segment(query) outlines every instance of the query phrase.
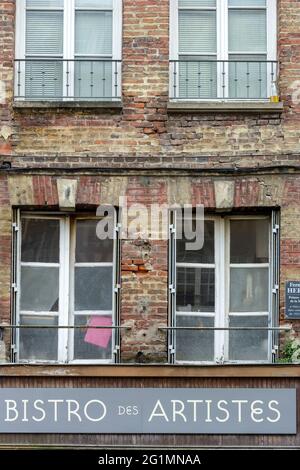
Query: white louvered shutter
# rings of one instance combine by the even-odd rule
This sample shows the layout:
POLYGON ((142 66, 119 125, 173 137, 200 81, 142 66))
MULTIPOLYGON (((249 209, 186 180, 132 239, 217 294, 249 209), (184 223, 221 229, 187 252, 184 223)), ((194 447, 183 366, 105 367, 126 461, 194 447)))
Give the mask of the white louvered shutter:
MULTIPOLYGON (((93 97, 97 97, 103 99, 112 97, 112 28, 112 11, 85 11, 77 10, 75 17, 75 55, 77 59, 75 69, 75 97, 83 99, 88 99, 93 97), (99 61, 92 59, 104 59, 99 61)), ((86 2, 90 4, 93 2, 86 2)))
POLYGON ((217 86, 216 67, 217 40, 216 17, 216 0, 179 0, 179 20, 179 60, 188 62, 180 62, 179 69, 179 90, 181 98, 215 98, 217 86), (197 9, 197 7, 202 7, 205 9, 197 9))
MULTIPOLYGON (((63 55, 63 11, 31 10, 27 10, 26 15, 26 81, 25 85, 26 91, 26 96, 35 99, 52 99, 62 96, 62 61, 54 59, 61 59, 63 55), (50 60, 36 60, 48 58, 50 60)), ((28 6, 37 6, 42 2, 35 0, 31 0, 28 6)), ((50 2, 45 3, 50 4, 50 2)))

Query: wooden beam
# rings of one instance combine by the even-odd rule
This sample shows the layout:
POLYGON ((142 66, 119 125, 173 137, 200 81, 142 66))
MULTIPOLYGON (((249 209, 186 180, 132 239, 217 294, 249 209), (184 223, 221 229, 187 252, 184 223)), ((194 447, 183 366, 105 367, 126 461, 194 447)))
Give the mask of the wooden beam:
POLYGON ((216 377, 225 378, 261 377, 266 378, 281 378, 300 377, 300 369, 299 365, 242 365, 190 366, 186 365, 182 366, 156 365, 72 365, 68 366, 64 365, 24 365, 9 364, 0 366, 0 377, 10 376, 23 377, 113 377, 152 378, 150 377, 163 378, 188 378, 195 377, 212 378, 216 377))

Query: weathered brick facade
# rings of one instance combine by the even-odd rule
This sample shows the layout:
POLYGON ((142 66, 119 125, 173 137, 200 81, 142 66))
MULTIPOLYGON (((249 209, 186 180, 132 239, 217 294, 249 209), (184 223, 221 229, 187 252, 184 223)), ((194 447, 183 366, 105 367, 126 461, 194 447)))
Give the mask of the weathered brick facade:
POLYGON ((193 113, 172 114, 167 112, 169 81, 169 1, 143 1, 125 0, 123 7, 123 71, 122 88, 123 110, 111 112, 99 109, 21 109, 13 107, 13 76, 15 1, 1 1, 1 79, 5 85, 5 102, 1 106, 1 153, 6 160, 13 161, 14 166, 109 166, 125 166, 128 157, 128 166, 139 165, 170 165, 208 167, 256 166, 266 164, 277 164, 296 163, 299 150, 299 136, 298 121, 300 105, 291 99, 299 78, 299 4, 297 0, 278 0, 278 57, 280 61, 280 96, 284 103, 284 111, 282 117, 278 114, 236 113, 219 114, 193 113))
MULTIPOLYGON (((173 113, 167 110, 169 87, 169 0, 123 0, 122 110, 91 108, 16 107, 13 101, 13 65, 15 41, 15 0, 0 1, 0 77, 5 96, 0 105, 0 163, 9 162, 12 169, 1 169, 0 184, 0 321, 10 323, 11 237, 12 207, 59 210, 56 180, 63 176, 78 180, 76 207, 94 210, 99 203, 118 204, 118 196, 127 196, 129 202, 152 203, 202 203, 211 211, 216 208, 215 182, 221 180, 234 182, 233 210, 268 210, 275 207, 281 210, 281 318, 284 322, 284 281, 298 279, 300 272, 300 200, 299 154, 300 150, 300 105, 296 98, 300 69, 300 4, 298 0, 278 0, 278 57, 280 64, 280 97, 284 104, 283 113, 243 112, 189 112, 173 113)), ((123 240, 121 261, 122 271, 121 306, 121 322, 132 326, 132 331, 122 333, 122 361, 165 362, 167 358, 167 336, 158 329, 168 323, 168 250, 166 242, 142 240, 138 241, 123 240)))

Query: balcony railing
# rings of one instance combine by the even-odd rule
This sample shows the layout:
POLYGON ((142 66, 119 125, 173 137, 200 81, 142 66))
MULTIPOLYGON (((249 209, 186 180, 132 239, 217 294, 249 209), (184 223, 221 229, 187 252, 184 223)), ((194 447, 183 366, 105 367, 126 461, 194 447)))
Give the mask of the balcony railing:
POLYGON ((121 99, 121 60, 85 58, 70 60, 47 58, 41 58, 19 59, 15 60, 15 100, 43 101, 77 100, 82 101, 112 101, 121 99))
MULTIPOLYGON (((176 326, 158 326, 158 331, 166 333, 170 344, 174 344, 174 339, 178 348, 180 341, 180 334, 185 331, 198 334, 197 343, 199 348, 204 338, 202 333, 211 333, 224 332, 229 335, 229 340, 234 343, 234 352, 249 358, 240 360, 232 358, 225 362, 233 364, 243 362, 256 364, 260 363, 270 363, 270 353, 272 353, 273 363, 300 364, 300 349, 298 341, 300 330, 289 325, 275 327, 248 326, 238 327, 176 326), (241 337, 244 341, 253 338, 252 348, 235 349, 237 345, 241 345, 241 337), (258 354, 263 354, 264 357, 258 358, 258 354), (251 357, 255 351, 255 358, 251 357)), ((78 345, 80 354, 86 353, 88 357, 81 357, 76 359, 89 360, 89 351, 84 350, 81 345, 85 343, 84 336, 89 330, 102 331, 107 330, 118 333, 131 331, 132 327, 128 325, 93 326, 89 324, 79 325, 46 325, 37 318, 37 322, 31 325, 11 324, 0 324, 0 343, 6 338, 17 342, 24 358, 19 358, 18 362, 36 362, 27 358, 36 352, 37 358, 42 354, 43 360, 35 359, 39 362, 59 362, 57 358, 49 358, 53 352, 53 340, 44 336, 43 348, 40 350, 40 343, 36 345, 34 331, 40 336, 47 331, 58 333, 61 329, 81 333, 75 337, 75 349, 78 345)), ((193 354, 193 342, 196 337, 188 336, 185 341, 186 350, 193 356, 186 358, 186 362, 195 362, 193 354)), ((110 358, 112 353, 110 344, 103 350, 106 360, 110 358)), ((196 362, 220 363, 220 359, 216 360, 212 358, 196 362)), ((0 359, 0 365, 8 362, 0 359)), ((211 335, 212 346, 215 340, 211 335)), ((170 347, 173 355, 176 350, 170 347)), ((15 345, 11 348, 16 353, 15 345)))
POLYGON ((174 60, 170 61, 170 99, 179 100, 267 100, 276 94, 276 88, 278 65, 277 61, 255 60, 213 60, 186 59, 182 60, 174 60))

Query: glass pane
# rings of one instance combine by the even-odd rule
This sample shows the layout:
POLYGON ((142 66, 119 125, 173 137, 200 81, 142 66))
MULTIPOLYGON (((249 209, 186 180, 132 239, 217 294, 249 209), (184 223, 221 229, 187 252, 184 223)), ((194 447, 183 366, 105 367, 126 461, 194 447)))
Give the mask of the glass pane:
POLYGON ((178 5, 179 3, 179 8, 185 8, 206 7, 216 7, 216 0, 179 0, 178 5))
POLYGON ((59 308, 59 268, 53 267, 33 267, 23 266, 21 269, 21 311, 52 312, 58 312, 59 308))
POLYGON ((229 10, 229 52, 250 52, 252 53, 259 52, 265 53, 267 48, 266 14, 266 10, 229 10))
MULTIPOLYGON (((27 328, 21 329, 19 334, 20 336, 19 347, 19 354, 20 360, 43 361, 57 360, 58 344, 58 330, 54 328, 27 328)), ((36 316, 28 316, 22 315, 20 321, 20 325, 41 326, 58 326, 58 317, 36 316)))
POLYGON ((59 263, 59 220, 33 219, 22 219, 22 239, 21 258, 23 262, 59 263))
POLYGON ((97 54, 99 55, 104 54, 112 54, 112 12, 98 11, 87 12, 85 11, 77 11, 75 18, 75 54, 79 54, 83 55, 88 54, 92 55, 97 54))
MULTIPOLYGON (((214 330, 205 331, 197 330, 198 331, 182 330, 176 330, 176 361, 214 361, 214 330)), ((176 326, 201 327, 214 327, 214 318, 200 317, 193 317, 177 315, 176 322, 176 326)))
POLYGON ((108 239, 106 240, 101 240, 97 237, 96 233, 96 229, 98 220, 76 220, 76 263, 87 262, 113 262, 113 240, 108 239))
POLYGON ((112 329, 95 329, 87 327, 89 326, 109 326, 113 323, 111 317, 90 316, 76 315, 75 318, 75 326, 85 326, 86 328, 74 330, 74 359, 99 359, 108 360, 112 358, 112 329))
MULTIPOLYGON (((194 241, 192 240, 187 240, 184 238, 176 240, 176 247, 177 263, 203 263, 207 264, 209 263, 214 264, 214 221, 204 221, 204 244, 202 250, 186 250, 186 242, 191 243, 194 241)), ((196 233, 196 222, 194 219, 192 222, 192 230, 196 233)))
POLYGON ((179 97, 189 99, 200 99, 217 98, 217 64, 215 60, 210 57, 198 56, 197 58, 180 56, 179 59, 183 61, 179 63, 179 97))
MULTIPOLYGON (((268 360, 268 331, 262 331, 254 330, 252 331, 231 331, 229 335, 229 360, 242 360, 247 361, 268 360)), ((230 327, 268 327, 268 316, 253 317, 242 316, 244 317, 230 317, 230 327)))
POLYGON ((78 8, 113 8, 113 0, 76 0, 75 6, 78 8))
POLYGON ((232 7, 252 6, 253 7, 257 6, 262 7, 266 6, 266 0, 228 0, 228 5, 232 7))
POLYGON ((270 224, 269 219, 260 219, 255 220, 230 220, 230 263, 269 263, 269 236, 270 224))
POLYGON ((196 312, 214 312, 215 298, 215 274, 214 269, 200 268, 195 269, 193 268, 177 268, 177 290, 176 299, 177 305, 176 307, 177 311, 196 312))
POLYGON ((63 11, 27 11, 26 20, 26 55, 29 56, 35 54, 42 56, 46 54, 59 55, 63 53, 63 11))
POLYGON ((83 311, 90 310, 95 311, 112 310, 112 287, 113 283, 112 274, 112 267, 77 267, 75 270, 75 311, 83 311))
POLYGON ((63 63, 59 60, 47 60, 41 61, 37 60, 27 59, 25 70, 25 97, 33 99, 46 99, 50 100, 60 98, 63 96, 63 63))
POLYGON ((57 7, 62 8, 64 5, 64 0, 27 0, 27 8, 55 8, 57 7))
POLYGON ((179 11, 179 52, 181 55, 186 53, 189 54, 201 54, 216 53, 216 11, 183 11, 179 11))
POLYGON ((85 60, 85 61, 77 59, 75 63, 75 97, 83 99, 99 99, 112 98, 113 92, 112 88, 113 84, 112 71, 113 66, 111 60, 100 61, 94 60, 93 61, 85 60))
POLYGON ((268 268, 262 268, 258 269, 254 268, 231 268, 230 291, 230 312, 268 312, 269 276, 269 272, 268 268))

